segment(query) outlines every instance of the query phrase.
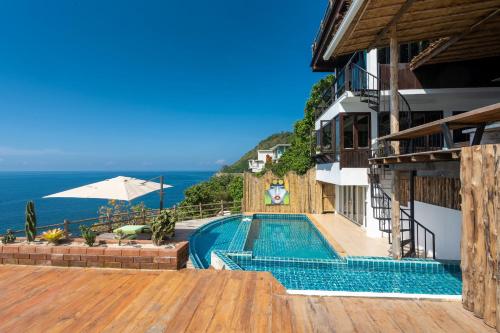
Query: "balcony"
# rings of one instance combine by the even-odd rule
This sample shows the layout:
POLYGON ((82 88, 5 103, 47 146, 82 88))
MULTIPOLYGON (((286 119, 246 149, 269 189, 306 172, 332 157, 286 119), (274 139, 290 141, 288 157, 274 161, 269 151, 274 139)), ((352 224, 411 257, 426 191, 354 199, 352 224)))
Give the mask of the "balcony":
POLYGON ((368 159, 371 155, 370 150, 370 139, 371 135, 370 122, 370 114, 366 113, 342 113, 333 119, 326 121, 321 121, 320 128, 316 133, 316 144, 317 142, 316 154, 313 156, 317 164, 322 164, 340 162, 340 168, 368 168, 368 159))

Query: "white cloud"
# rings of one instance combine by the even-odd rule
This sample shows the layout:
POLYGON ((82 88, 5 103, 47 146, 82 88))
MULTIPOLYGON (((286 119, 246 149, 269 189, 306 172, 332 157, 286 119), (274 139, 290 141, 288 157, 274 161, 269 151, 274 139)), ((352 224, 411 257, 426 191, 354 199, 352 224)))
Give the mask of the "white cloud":
POLYGON ((23 149, 8 147, 0 147, 0 156, 38 156, 57 155, 61 155, 65 153, 61 150, 48 148, 50 149, 23 149))
POLYGON ((219 159, 215 161, 216 166, 217 165, 220 165, 221 166, 226 164, 226 160, 222 159, 219 159))

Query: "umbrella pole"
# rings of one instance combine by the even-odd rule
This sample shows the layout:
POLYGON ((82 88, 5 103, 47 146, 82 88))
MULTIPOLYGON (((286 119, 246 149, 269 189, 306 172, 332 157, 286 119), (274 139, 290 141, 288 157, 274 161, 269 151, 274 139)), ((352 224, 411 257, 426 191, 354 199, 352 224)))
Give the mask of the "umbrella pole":
POLYGON ((160 191, 160 204, 159 209, 161 212, 163 208, 164 194, 163 190, 164 186, 164 177, 162 176, 160 176, 160 182, 161 186, 160 191))

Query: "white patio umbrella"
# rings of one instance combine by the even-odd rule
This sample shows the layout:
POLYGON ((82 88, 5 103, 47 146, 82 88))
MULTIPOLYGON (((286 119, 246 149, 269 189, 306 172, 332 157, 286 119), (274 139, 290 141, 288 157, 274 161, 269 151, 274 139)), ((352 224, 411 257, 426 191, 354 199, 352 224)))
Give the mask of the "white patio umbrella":
POLYGON ((57 193, 45 196, 44 198, 88 198, 130 201, 134 199, 155 191, 160 191, 160 208, 162 208, 163 202, 163 189, 173 187, 170 185, 163 184, 163 176, 160 177, 161 183, 153 182, 130 177, 119 176, 117 177, 94 183, 57 193))

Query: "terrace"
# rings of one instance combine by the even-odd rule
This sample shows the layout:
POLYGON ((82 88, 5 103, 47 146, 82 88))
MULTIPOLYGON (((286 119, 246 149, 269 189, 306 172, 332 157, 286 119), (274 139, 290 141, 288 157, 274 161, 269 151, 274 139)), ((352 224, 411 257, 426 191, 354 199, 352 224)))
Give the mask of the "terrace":
POLYGON ((258 331, 273 332, 389 332, 495 332, 471 313, 463 309, 459 302, 452 302, 417 300, 306 296, 286 294, 282 286, 268 273, 207 270, 203 271, 185 270, 178 272, 139 271, 94 269, 12 266, 0 266, 0 292, 2 296, 0 303, 0 331, 39 332, 43 331, 60 332, 83 331, 116 332, 165 332, 219 332, 223 331, 242 332, 258 331), (12 288, 14 282, 21 287, 12 288))

